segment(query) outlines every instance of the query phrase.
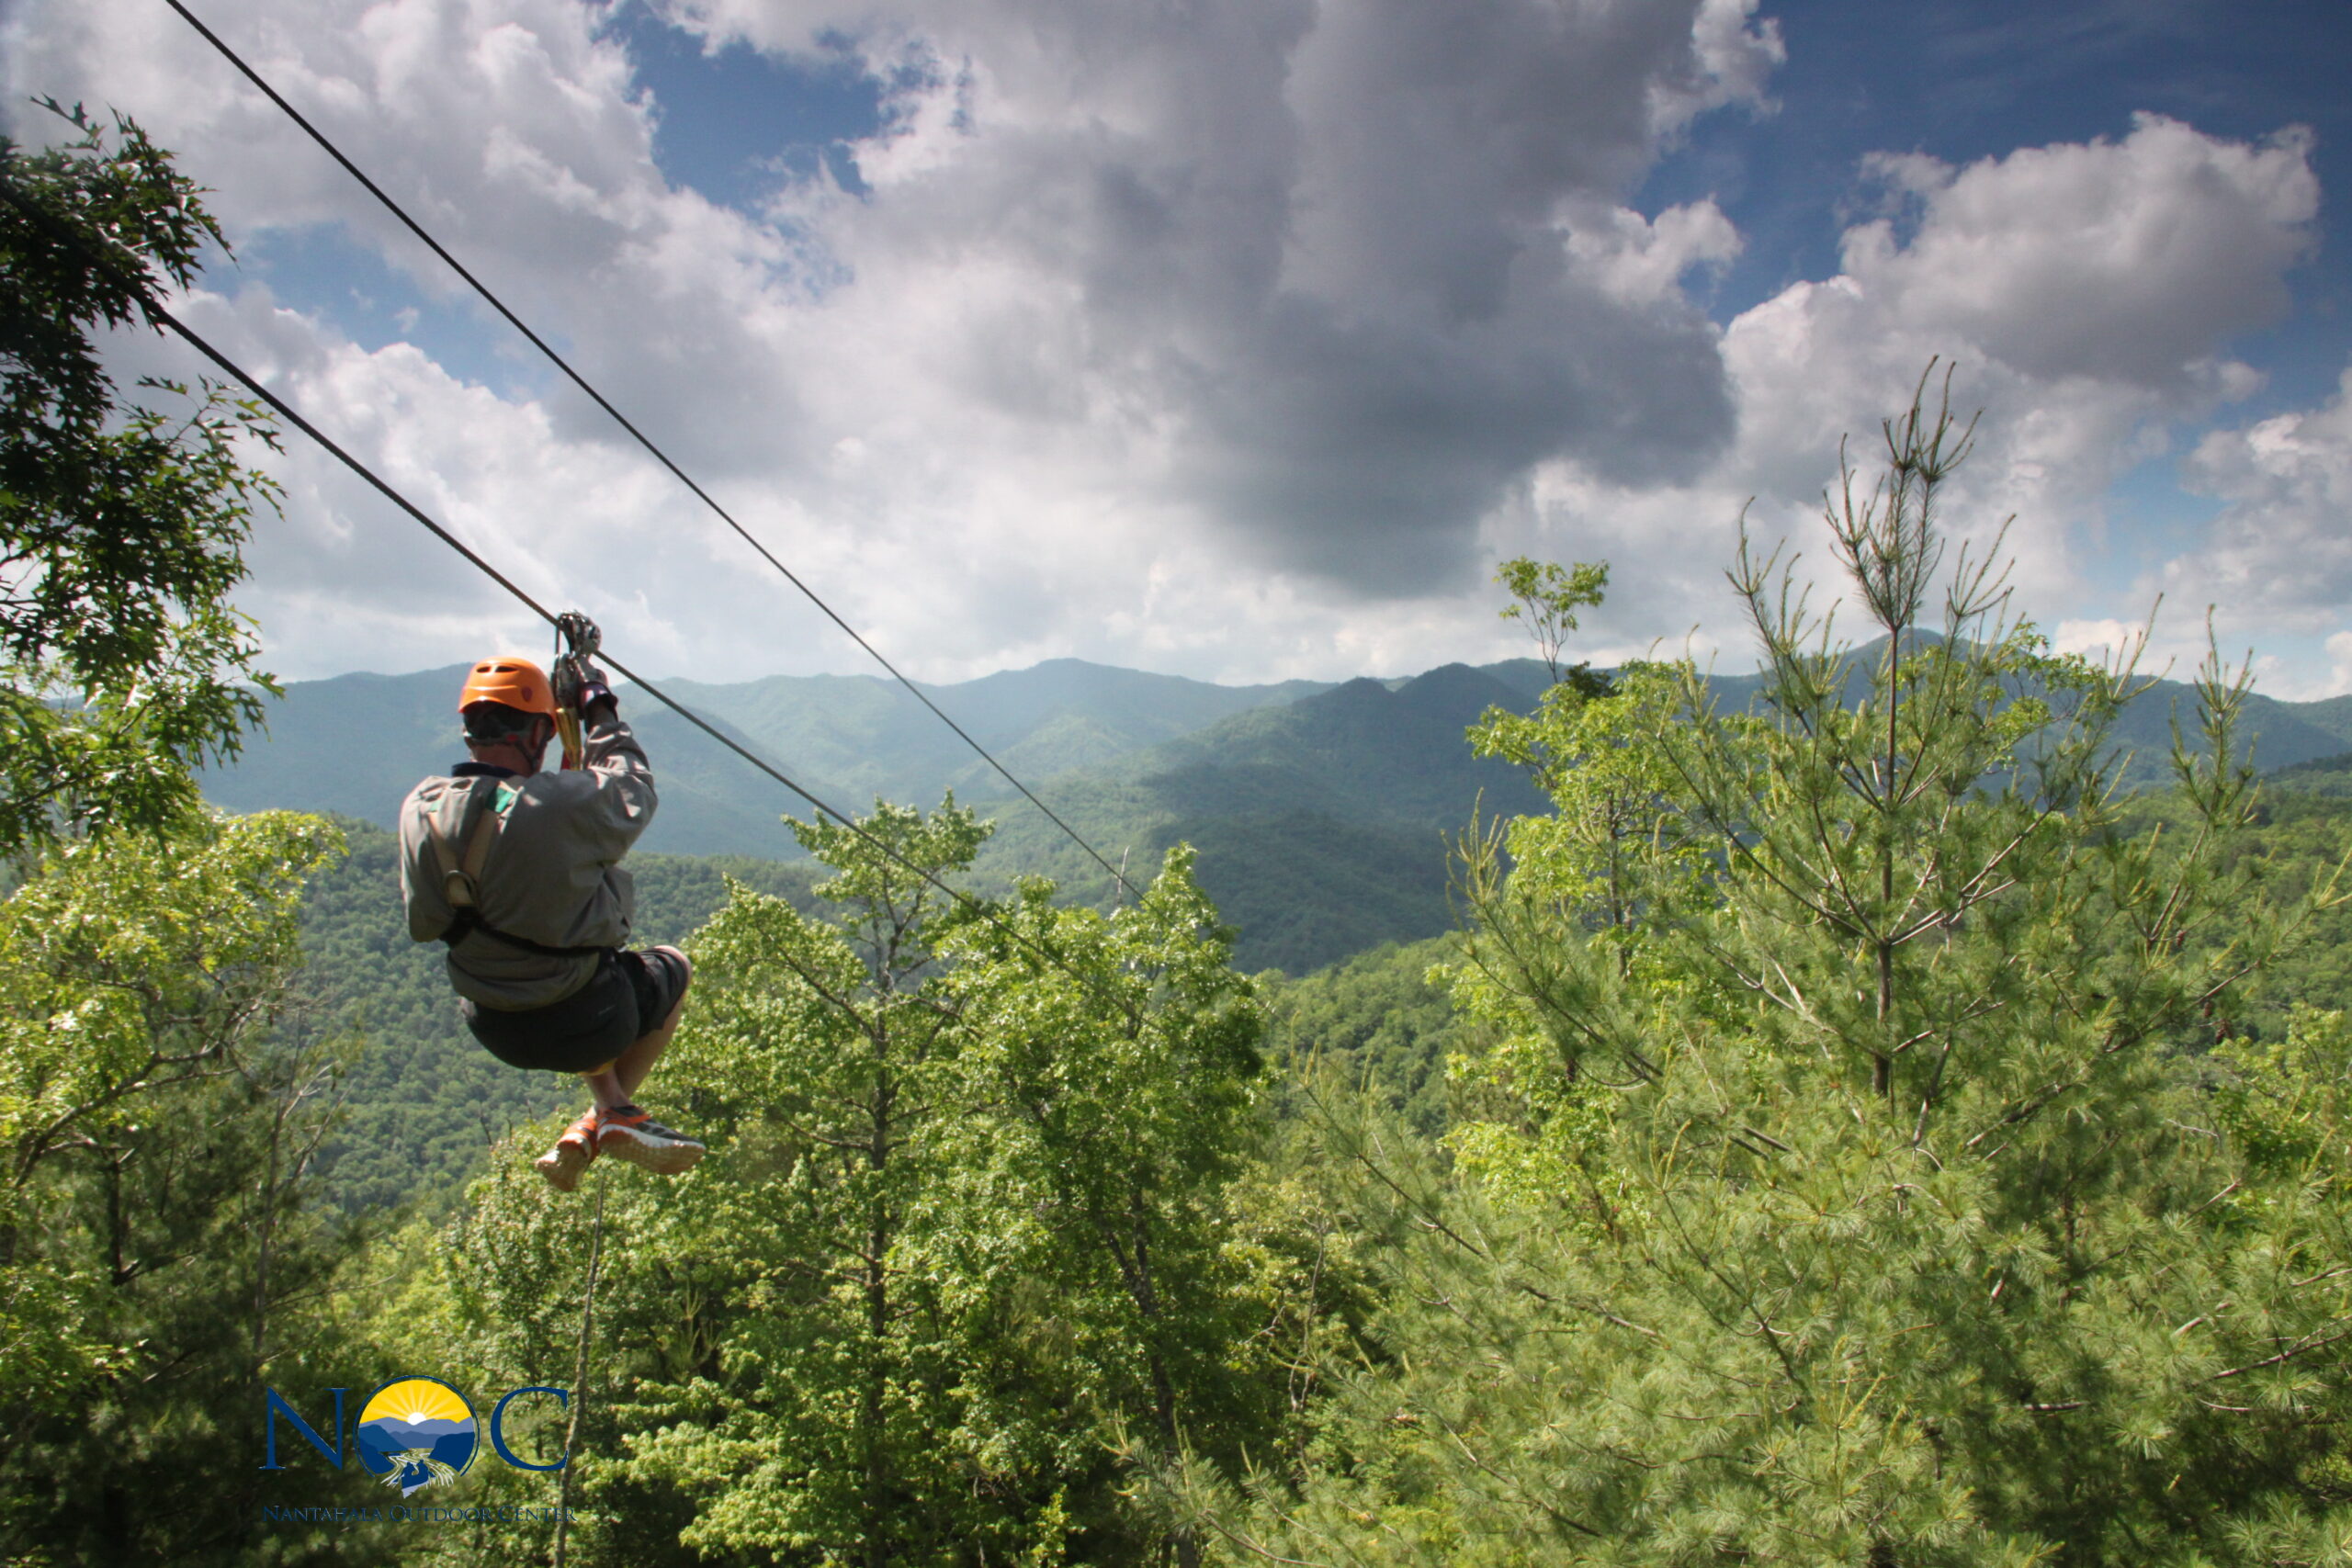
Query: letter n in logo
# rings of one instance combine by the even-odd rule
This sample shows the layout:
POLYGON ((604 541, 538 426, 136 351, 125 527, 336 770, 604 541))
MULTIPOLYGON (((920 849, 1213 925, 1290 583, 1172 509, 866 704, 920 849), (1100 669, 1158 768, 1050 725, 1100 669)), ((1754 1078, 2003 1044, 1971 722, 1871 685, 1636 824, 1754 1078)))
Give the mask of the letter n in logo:
POLYGON ((266 1389, 266 1461, 260 1469, 274 1470, 286 1468, 277 1461, 276 1447, 276 1419, 282 1414, 291 1424, 300 1436, 340 1469, 344 1461, 345 1387, 331 1390, 334 1396, 334 1444, 332 1448, 274 1389, 266 1389))

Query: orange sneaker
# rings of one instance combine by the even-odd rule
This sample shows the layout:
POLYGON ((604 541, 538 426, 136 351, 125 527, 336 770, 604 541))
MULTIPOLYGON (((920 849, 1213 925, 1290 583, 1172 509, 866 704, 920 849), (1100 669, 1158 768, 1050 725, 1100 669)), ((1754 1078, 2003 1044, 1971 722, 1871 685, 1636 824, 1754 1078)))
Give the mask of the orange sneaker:
POLYGON ((598 1153, 599 1111, 593 1109, 577 1118, 548 1152, 533 1162, 540 1174, 560 1191, 569 1192, 574 1190, 582 1174, 598 1153))
POLYGON ((603 1111, 598 1120, 595 1135, 597 1150, 662 1175, 678 1175, 694 1166, 705 1153, 704 1145, 652 1121, 647 1113, 631 1105, 603 1111))

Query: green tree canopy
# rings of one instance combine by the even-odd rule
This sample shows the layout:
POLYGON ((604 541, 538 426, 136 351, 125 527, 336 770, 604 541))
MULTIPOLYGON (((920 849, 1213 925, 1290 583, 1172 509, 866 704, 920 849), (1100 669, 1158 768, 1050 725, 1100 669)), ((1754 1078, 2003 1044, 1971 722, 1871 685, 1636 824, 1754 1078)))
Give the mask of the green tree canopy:
MULTIPOLYGON (((1179 849, 1138 900, 1112 913, 1057 907, 1041 881, 1001 901, 951 899, 933 884, 965 875, 988 829, 951 800, 931 814, 883 804, 856 825, 795 827, 832 875, 816 888, 831 919, 737 884, 732 899, 689 944, 698 968, 684 1024, 648 1091, 712 1151, 689 1177, 656 1185, 608 1168, 607 1264, 578 1487, 593 1516, 575 1539, 593 1552, 810 1563, 1143 1562, 1193 1544, 1127 1499, 1131 1450, 1166 1459, 1189 1443, 1237 1453, 1281 1419, 1283 1382, 1261 1332, 1289 1274, 1265 1258, 1234 1193, 1251 1142, 1261 1012, 1179 849)), ((586 1204, 547 1192, 516 1154, 478 1187, 447 1262, 471 1337, 504 1375, 536 1374, 567 1356, 578 1323, 586 1204)))
POLYGON ((0 141, 0 854, 66 831, 157 827, 187 817, 198 801, 191 766, 235 750, 241 728, 260 718, 258 652, 250 626, 226 598, 244 574, 241 549, 255 506, 275 503, 274 482, 238 460, 239 441, 273 442, 255 408, 213 388, 141 381, 158 407, 124 399, 103 364, 102 335, 139 324, 148 291, 193 282, 205 247, 223 243, 195 186, 132 121, 117 117, 111 137, 78 107, 60 112, 76 138, 37 153, 0 141))
POLYGON ((297 961, 296 925, 303 879, 341 848, 334 828, 317 818, 277 813, 186 828, 161 840, 125 834, 60 849, 0 906, 0 1402, 12 1424, 0 1455, 0 1559, 28 1562, 170 1561, 196 1563, 354 1560, 296 1529, 263 1544, 248 1450, 265 1382, 316 1409, 311 1396, 340 1370, 366 1370, 323 1300, 357 1236, 316 1211, 317 1155, 335 1111, 340 1055, 333 1043, 279 1041, 271 1024, 297 961))
POLYGON ((163 844, 76 845, 58 854, 0 905, 0 1147, 7 1159, 0 1205, 0 1395, 19 1408, 40 1403, 103 1362, 108 1348, 80 1326, 90 1312, 71 1262, 53 1268, 41 1261, 52 1170, 107 1156, 141 1122, 159 1090, 226 1074, 261 1037, 297 961, 296 918, 303 876, 340 850, 333 829, 315 818, 267 813, 163 844))

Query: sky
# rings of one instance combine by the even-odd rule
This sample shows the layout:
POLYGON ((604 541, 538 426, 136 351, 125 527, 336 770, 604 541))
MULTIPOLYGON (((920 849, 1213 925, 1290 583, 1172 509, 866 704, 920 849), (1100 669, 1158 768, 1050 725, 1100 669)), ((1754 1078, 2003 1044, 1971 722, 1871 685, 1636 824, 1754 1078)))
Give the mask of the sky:
MULTIPOLYGON (((2352 691, 2352 10, 2333 0, 188 0, 215 28, 900 669, 944 682, 1066 656, 1227 682, 1395 674, 1532 652, 1493 580, 1506 558, 1608 561, 1611 591, 1569 645, 1600 662, 1679 650, 1746 669, 1755 646, 1724 576, 1745 526, 1834 599, 1822 505, 1846 448, 1863 479, 1931 359, 1979 433, 1941 513, 1952 543, 2008 557, 2013 608, 2069 651, 2099 651, 2154 619, 2148 666, 2185 674, 2213 634, 2271 695, 2304 700, 2352 691)), ((535 593, 596 616, 613 650, 642 671, 716 681, 874 669, 865 655, 469 293, 159 0, 0 0, 6 132, 30 145, 62 139, 40 95, 133 116, 203 185, 232 243, 178 304, 190 322, 535 593)), ((268 464, 287 487, 283 514, 256 525, 242 599, 281 676, 427 668, 548 641, 499 592, 299 437, 268 464)), ((137 333, 109 347, 120 377, 195 375, 185 348, 137 333)))

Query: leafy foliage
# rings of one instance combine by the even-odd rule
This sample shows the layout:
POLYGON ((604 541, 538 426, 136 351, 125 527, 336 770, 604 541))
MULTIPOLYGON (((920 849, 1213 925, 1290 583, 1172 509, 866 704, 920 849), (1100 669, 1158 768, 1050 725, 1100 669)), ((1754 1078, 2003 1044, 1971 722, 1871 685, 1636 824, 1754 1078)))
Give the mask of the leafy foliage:
MULTIPOLYGON (((322 1298, 359 1238, 316 1208, 317 1155, 339 1091, 341 1055, 332 1043, 275 1044, 269 1022, 296 960, 296 916, 302 878, 340 848, 334 829, 318 819, 276 814, 201 826, 161 843, 122 837, 59 851, 0 907, 0 1132, 8 1159, 0 1234, 0 1388, 14 1423, 0 1465, 0 1551, 15 1561, 249 1562, 259 1551, 251 1468, 187 1463, 187 1455, 242 1452, 259 1381, 306 1395, 350 1348, 322 1298)), ((266 1549, 277 1561, 322 1560, 320 1545, 295 1531, 266 1549)))
MULTIPOLYGON (((1241 1213, 1236 1185, 1250 1145, 1261 1014, 1181 854, 1116 915, 1057 908, 1041 882, 1001 905, 953 903, 899 861, 948 879, 965 873, 986 829, 952 802, 931 815, 884 806, 850 830, 802 825, 803 841, 836 874, 817 890, 837 914, 826 921, 743 886, 692 944, 698 968, 684 1026, 646 1092, 712 1147, 700 1168, 672 1183, 600 1168, 605 1272, 577 1487, 592 1516, 576 1539, 593 1553, 787 1562, 1134 1561, 1188 1542, 1123 1496, 1129 1443, 1166 1457, 1193 1435, 1227 1452, 1273 1431, 1287 1409, 1257 1330, 1292 1280, 1294 1255, 1264 1245, 1280 1216, 1241 1213)), ((524 1170, 519 1139, 477 1186, 445 1255, 458 1330, 492 1379, 544 1376, 577 1332, 587 1206, 551 1193, 524 1170)))
POLYGON ((1272 1021, 1269 1041, 1276 1105, 1286 1118, 1307 1114, 1307 1088, 1319 1080, 1370 1096, 1422 1138, 1442 1134, 1448 1121, 1447 1058, 1467 1034, 1442 984, 1432 983, 1430 970, 1455 951, 1452 939, 1440 937, 1407 945, 1387 944, 1293 981, 1265 976, 1272 1021))
POLYGON ((302 874, 334 849, 330 829, 313 820, 281 815, 244 819, 185 846, 77 845, 62 852, 0 908, 0 1146, 6 1148, 8 1210, 0 1219, 0 1265, 34 1314, 5 1327, 10 1352, 0 1366, 9 1399, 35 1403, 93 1369, 103 1348, 73 1325, 84 1314, 71 1301, 75 1275, 70 1266, 46 1267, 19 1253, 40 1236, 46 1172, 73 1160, 109 1156, 157 1092, 218 1074, 262 1022, 294 959, 293 913, 302 874))
POLYGON ((254 408, 216 389, 143 381, 180 412, 123 402, 97 357, 96 333, 137 323, 149 289, 193 282, 203 246, 223 243, 196 188, 135 124, 117 117, 111 151, 103 130, 80 110, 51 106, 79 135, 69 144, 29 155, 0 141, 0 852, 13 852, 63 829, 153 829, 187 818, 198 801, 190 768, 237 750, 241 728, 261 716, 256 642, 226 597, 244 574, 241 547, 255 506, 275 504, 275 483, 238 460, 239 441, 275 442, 254 408))
POLYGON ((2352 751, 2299 763, 2279 770, 2273 777, 2278 789, 2334 798, 2352 798, 2352 751))
POLYGON ((1563 665, 1561 656, 1566 638, 1578 627, 1577 611, 1600 604, 1609 577, 1606 564, 1578 563, 1571 568, 1522 557, 1508 560, 1498 568, 1495 579, 1511 593, 1513 602, 1500 612, 1502 618, 1523 621, 1535 639, 1553 685, 1565 684, 1586 695, 1601 695, 1607 689, 1605 679, 1595 674, 1587 664, 1563 665))
POLYGON ((187 283, 210 221, 163 154, 124 121, 114 153, 77 110, 78 144, 0 166, 51 216, 0 210, 0 336, 9 663, 0 849, 40 848, 0 912, 0 1553, 12 1562, 565 1562, 835 1563, 1418 1562, 2324 1563, 2352 1553, 2352 910, 2335 895, 2349 821, 2320 766, 2263 801, 2238 740, 2256 699, 2209 665, 2167 796, 2133 798, 2154 689, 2120 667, 2052 657, 1983 566, 1944 561, 1935 510, 1968 434, 1922 399, 1889 427, 1886 477, 1828 504, 1835 549, 1883 638, 1837 649, 1777 563, 1744 546, 1733 576, 1769 656, 1758 678, 1708 682, 1681 664, 1595 673, 1563 652, 1607 570, 1513 560, 1500 573, 1552 678, 1544 693, 1460 666, 1246 713, 1264 694, 1216 694, 1223 723, 1138 758, 1136 736, 1016 714, 1041 758, 1128 757, 1075 793, 1079 820, 1162 862, 1139 899, 1073 908, 956 802, 792 830, 824 867, 639 857, 639 942, 689 938, 699 966, 684 1027, 646 1094, 712 1152, 675 1181, 600 1164, 583 1193, 556 1195, 527 1167, 577 1088, 497 1066, 458 1027, 439 958, 398 922, 390 834, 278 814, 222 821, 191 813, 186 774, 254 713, 249 637, 225 602, 259 479, 232 460, 253 416, 208 389, 181 425, 115 402, 87 337, 137 319, 137 290, 59 240, 81 231, 145 279, 187 283), (321 1412, 332 1390, 426 1366, 475 1390, 557 1385, 506 1432, 546 1472, 477 1465, 466 1506, 571 1501, 569 1537, 481 1516, 411 1539, 259 1522, 261 1499, 355 1500, 365 1476, 245 1469, 264 1386, 321 1412), (1449 888, 1421 842, 1484 790, 1498 817, 1461 840, 1454 886, 1472 924, 1448 940, 1363 948, 1442 927, 1449 888), (1205 878, 1252 924, 1247 957, 1322 974, 1243 978, 1205 878))

